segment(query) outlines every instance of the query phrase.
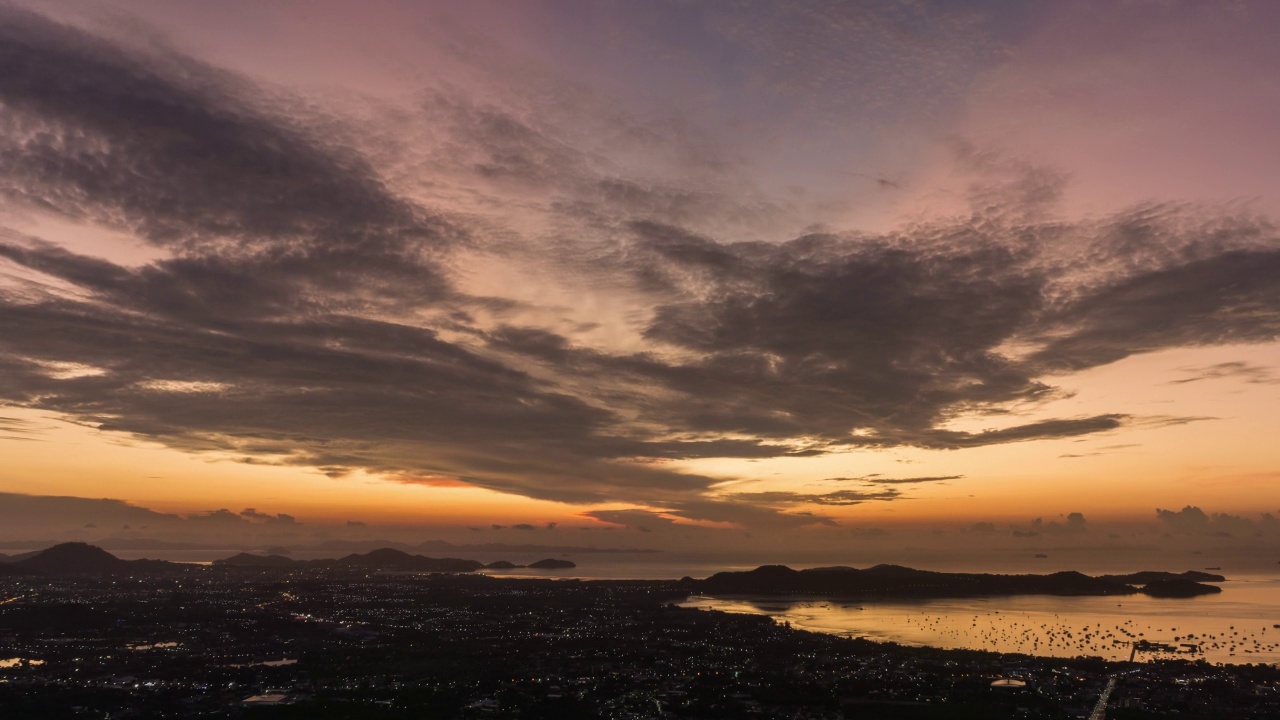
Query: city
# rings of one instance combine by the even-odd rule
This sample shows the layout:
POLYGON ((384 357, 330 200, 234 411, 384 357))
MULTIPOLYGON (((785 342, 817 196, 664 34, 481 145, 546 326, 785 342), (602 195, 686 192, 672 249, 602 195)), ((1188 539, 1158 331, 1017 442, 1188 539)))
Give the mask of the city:
POLYGON ((1061 659, 900 646, 796 630, 763 617, 675 607, 685 595, 680 582, 505 579, 472 574, 379 572, 336 568, 278 569, 189 565, 177 570, 117 574, 11 575, 0 581, 0 715, 7 717, 226 717, 821 718, 1088 718, 1108 686, 1105 718, 1266 718, 1280 714, 1280 670, 1270 665, 1219 665, 1181 660, 1106 662, 1096 658, 1061 659))
POLYGON ((1280 717, 1280 78, 1280 2, 1177 0, 0 0, 0 720, 171 718, 978 720, 1274 720, 1280 717))

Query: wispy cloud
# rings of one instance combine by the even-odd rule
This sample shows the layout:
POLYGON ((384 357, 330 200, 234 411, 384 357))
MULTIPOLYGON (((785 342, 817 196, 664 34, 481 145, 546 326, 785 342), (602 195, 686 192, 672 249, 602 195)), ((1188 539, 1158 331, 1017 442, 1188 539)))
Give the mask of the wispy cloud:
MULTIPOLYGON (((617 145, 577 146, 541 112, 441 91, 424 94, 407 116, 434 118, 435 141, 419 155, 380 165, 340 112, 308 105, 247 78, 173 52, 133 48, 19 9, 0 9, 0 196, 26 211, 120 231, 149 243, 161 257, 137 268, 13 230, 0 237, 0 261, 46 281, 40 291, 0 284, 0 401, 57 413, 190 452, 223 451, 247 460, 466 485, 575 504, 615 502, 656 509, 643 515, 596 514, 599 520, 660 529, 665 518, 788 527, 829 520, 789 511, 800 505, 842 506, 905 498, 898 486, 960 480, 961 475, 865 479, 866 491, 717 493, 718 479, 683 470, 679 461, 707 458, 795 458, 860 448, 953 449, 1087 436, 1139 425, 1204 419, 1136 417, 1124 410, 1043 419, 977 431, 953 430, 957 417, 987 417, 1060 397, 1059 376, 1161 349, 1273 341, 1280 331, 1280 245, 1270 221, 1226 209, 1149 205, 1086 219, 1047 218, 1066 181, 1060 173, 961 147, 958 161, 995 179, 973 186, 974 211, 877 234, 811 231, 770 242, 713 232, 727 218, 800 217, 804 206, 762 194, 706 146, 667 178, 636 170, 617 149, 653 128, 625 123, 617 145), (519 279, 553 281, 623 309, 605 321, 503 292, 468 292, 487 263, 503 263, 519 279)), ((1249 366, 1228 364, 1199 371, 1197 377, 1270 378, 1249 366)), ((209 522, 262 520, 251 510, 209 522)), ((0 424, 7 436, 28 436, 21 426, 0 424)))
POLYGON ((1280 379, 1272 368, 1237 361, 1221 363, 1204 367, 1182 368, 1188 376, 1170 381, 1171 384, 1183 384, 1222 379, 1231 379, 1250 384, 1261 385, 1280 384, 1280 379))

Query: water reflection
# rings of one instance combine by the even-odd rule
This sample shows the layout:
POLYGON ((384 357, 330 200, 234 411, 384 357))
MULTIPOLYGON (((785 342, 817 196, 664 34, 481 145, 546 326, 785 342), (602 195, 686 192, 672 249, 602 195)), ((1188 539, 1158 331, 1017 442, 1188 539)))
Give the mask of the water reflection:
POLYGON ((294 665, 298 663, 298 658, 285 658, 278 660, 267 660, 248 663, 230 664, 226 667, 237 668, 243 668, 263 666, 270 667, 276 667, 294 665))
POLYGON ((180 643, 169 641, 171 642, 160 642, 140 644, 136 644, 127 646, 127 649, 141 651, 156 649, 173 649, 178 647, 180 643))
POLYGON ((1128 659, 1138 643, 1141 658, 1174 657, 1233 663, 1280 663, 1280 579, 1261 577, 1226 582, 1223 594, 1186 599, 1163 599, 1144 596, 1102 597, 1021 596, 994 598, 961 598, 903 601, 843 601, 832 599, 795 598, 691 597, 684 606, 768 615, 802 629, 912 645, 989 650, 1057 657, 1096 656, 1113 660, 1128 659))

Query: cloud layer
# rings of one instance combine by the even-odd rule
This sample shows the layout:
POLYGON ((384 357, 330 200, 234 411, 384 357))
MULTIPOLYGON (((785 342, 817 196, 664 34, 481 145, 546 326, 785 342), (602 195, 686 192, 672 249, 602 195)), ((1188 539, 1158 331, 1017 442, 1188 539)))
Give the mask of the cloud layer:
MULTIPOLYGON (((346 116, 172 51, 132 48, 22 10, 0 8, 0 195, 13 218, 29 213, 126 234, 147 242, 159 257, 140 266, 69 248, 12 225, 0 235, 0 402, 57 413, 192 452, 221 451, 250 461, 301 464, 338 476, 360 470, 395 478, 438 477, 524 496, 577 503, 623 502, 654 509, 643 516, 595 515, 604 521, 648 527, 664 516, 779 527, 824 521, 795 509, 899 499, 911 484, 958 477, 867 479, 872 487, 821 492, 723 492, 714 478, 679 470, 672 460, 801 457, 861 448, 959 448, 1104 433, 1137 421, 1126 408, 1094 415, 1029 419, 1023 412, 1061 396, 1055 377, 1165 348, 1276 341, 1280 327, 1280 242, 1271 221, 1231 209, 1149 204, 1098 218, 1070 220, 1052 213, 1063 179, 1052 172, 959 148, 956 162, 972 175, 969 211, 877 235, 816 231, 769 242, 709 233, 719 218, 797 213, 798 207, 726 181, 709 160, 665 181, 628 170, 619 144, 589 151, 567 146, 555 123, 443 90, 420 101, 413 118, 435 122, 432 148, 397 162, 358 137, 346 116), (521 267, 527 280, 614 296, 628 311, 610 319, 614 342, 600 340, 601 320, 551 303, 464 289, 488 266, 521 267), (431 172, 428 192, 404 182, 411 172, 431 172), (540 219, 539 233, 511 223, 519 212, 540 219), (957 422, 977 418, 992 429, 962 430, 957 422)), ((1260 374, 1244 365, 1200 370, 1198 377, 1260 374)), ((3 434, 23 436, 23 428, 0 420, 3 434)), ((249 509, 238 517, 285 524, 249 509)))

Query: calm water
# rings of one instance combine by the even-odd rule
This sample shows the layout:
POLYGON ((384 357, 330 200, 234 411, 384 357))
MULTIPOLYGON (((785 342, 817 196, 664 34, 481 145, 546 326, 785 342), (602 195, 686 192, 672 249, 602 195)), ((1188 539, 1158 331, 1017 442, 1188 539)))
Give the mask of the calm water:
MULTIPOLYGON (((1089 574, 1132 572, 1135 568, 1180 570, 1205 567, 1228 576, 1221 594, 1190 599, 1025 596, 907 601, 847 602, 799 599, 790 602, 776 599, 692 597, 683 604, 687 606, 768 615, 803 629, 912 645, 990 650, 1050 656, 1098 656, 1110 659, 1128 659, 1132 641, 1199 645, 1199 653, 1179 655, 1216 662, 1280 664, 1280 609, 1280 565, 1255 553, 1208 551, 1177 558, 1165 556, 1138 560, 1082 550, 1072 553, 1057 551, 1047 560, 1025 554, 962 559, 928 554, 893 559, 916 568, 954 572, 1051 572, 1073 568, 1089 574)), ((579 564, 570 570, 485 570, 485 575, 571 579, 677 579, 684 576, 704 578, 716 572, 749 570, 763 563, 788 561, 782 558, 758 558, 742 565, 702 556, 671 553, 639 554, 579 554, 564 555, 579 564)), ((548 553, 459 552, 455 555, 487 562, 502 558, 523 564, 546 557, 548 553)), ((812 564, 846 564, 864 567, 875 563, 868 558, 852 558, 841 562, 787 562, 796 568, 812 564)), ((234 553, 204 550, 203 557, 166 557, 171 560, 202 562, 234 553)), ((158 556, 154 553, 120 553, 120 557, 158 556)), ((16 663, 13 659, 0 658, 0 663, 16 663)))
MULTIPOLYGON (((1198 643, 1201 652, 1176 656, 1225 663, 1280 663, 1280 614, 1280 577, 1259 575, 1236 578, 1221 584, 1222 594, 1186 599, 1160 599, 1143 596, 1113 597, 1026 596, 905 601, 850 602, 748 598, 691 597, 684 606, 767 615, 802 629, 912 645, 988 650, 1060 657, 1098 656, 1110 659, 1128 659, 1131 649, 1127 642, 1141 640, 1171 644, 1198 643)), ((1174 657, 1174 654, 1142 654, 1138 657, 1174 657)))

